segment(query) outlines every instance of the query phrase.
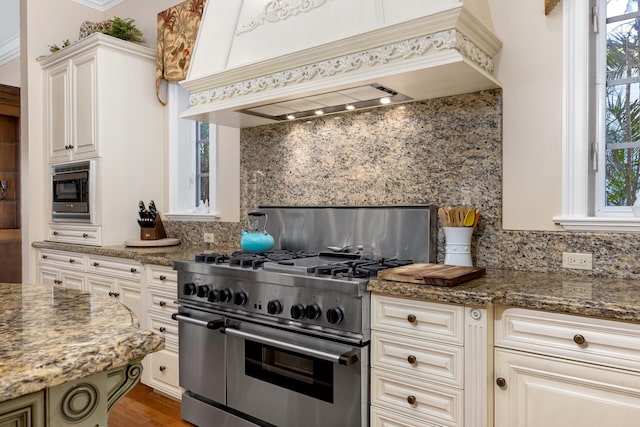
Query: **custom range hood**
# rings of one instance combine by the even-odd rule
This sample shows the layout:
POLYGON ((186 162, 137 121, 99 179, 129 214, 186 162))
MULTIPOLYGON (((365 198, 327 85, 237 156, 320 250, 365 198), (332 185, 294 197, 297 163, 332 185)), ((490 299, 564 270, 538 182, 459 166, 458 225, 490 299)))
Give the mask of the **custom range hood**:
POLYGON ((248 127, 373 106, 388 103, 407 102, 497 88, 501 86, 493 76, 493 57, 501 46, 500 40, 495 36, 486 0, 247 0, 241 1, 207 0, 187 79, 181 83, 190 93, 190 106, 182 117, 234 127, 248 127))

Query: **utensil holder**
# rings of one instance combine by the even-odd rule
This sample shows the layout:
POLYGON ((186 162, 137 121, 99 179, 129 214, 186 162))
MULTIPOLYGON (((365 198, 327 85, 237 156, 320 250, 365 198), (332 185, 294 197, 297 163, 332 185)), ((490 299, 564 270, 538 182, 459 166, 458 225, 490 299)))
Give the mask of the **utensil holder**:
POLYGON ((471 239, 474 229, 473 227, 443 227, 445 234, 445 258, 444 265, 465 266, 473 266, 471 255, 471 239))
POLYGON ((140 240, 157 240, 162 239, 167 237, 161 218, 158 213, 155 218, 155 227, 141 227, 140 232, 140 240))

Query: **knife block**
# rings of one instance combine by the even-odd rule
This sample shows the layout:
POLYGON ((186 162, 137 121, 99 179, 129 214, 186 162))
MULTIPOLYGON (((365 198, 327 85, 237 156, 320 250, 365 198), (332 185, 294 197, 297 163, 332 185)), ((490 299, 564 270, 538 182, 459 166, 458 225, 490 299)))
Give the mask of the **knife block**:
POLYGON ((157 240, 167 238, 166 234, 161 218, 158 213, 155 218, 155 225, 153 228, 149 227, 150 228, 141 227, 140 234, 140 240, 157 240))

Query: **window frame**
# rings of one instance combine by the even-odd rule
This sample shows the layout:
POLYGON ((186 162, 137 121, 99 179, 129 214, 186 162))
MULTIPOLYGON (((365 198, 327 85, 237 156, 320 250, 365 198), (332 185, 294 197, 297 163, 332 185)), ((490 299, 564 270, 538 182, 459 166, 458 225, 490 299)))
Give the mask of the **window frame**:
MULTIPOLYGON (((640 218, 632 216, 630 207, 602 210, 596 202, 604 190, 604 183, 597 183, 593 165, 597 165, 597 170, 604 171, 604 153, 601 138, 597 138, 597 133, 602 131, 604 124, 604 95, 597 96, 597 92, 604 83, 603 76, 595 76, 594 50, 593 33, 594 7, 600 3, 595 4, 590 1, 564 1, 563 6, 563 78, 562 183, 562 214, 552 219, 567 230, 576 231, 603 231, 607 232, 640 231, 640 218)), ((607 26, 602 22, 607 19, 600 13, 595 13, 598 28, 603 31, 607 26)))

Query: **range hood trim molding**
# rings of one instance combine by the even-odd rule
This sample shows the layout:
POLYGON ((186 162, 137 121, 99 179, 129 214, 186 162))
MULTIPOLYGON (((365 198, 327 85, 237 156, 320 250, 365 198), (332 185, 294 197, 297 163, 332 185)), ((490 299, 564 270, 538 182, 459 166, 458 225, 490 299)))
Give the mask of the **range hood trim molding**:
MULTIPOLYGON (((179 83, 191 92, 198 92, 215 87, 220 87, 315 63, 380 47, 393 45, 403 41, 433 35, 448 30, 456 29, 463 34, 479 49, 492 58, 502 46, 501 41, 462 5, 443 12, 392 25, 354 36, 289 54, 217 72, 213 74, 204 76, 192 76, 190 71, 186 80, 179 83)), ((195 52, 199 51, 196 44, 195 52)))

